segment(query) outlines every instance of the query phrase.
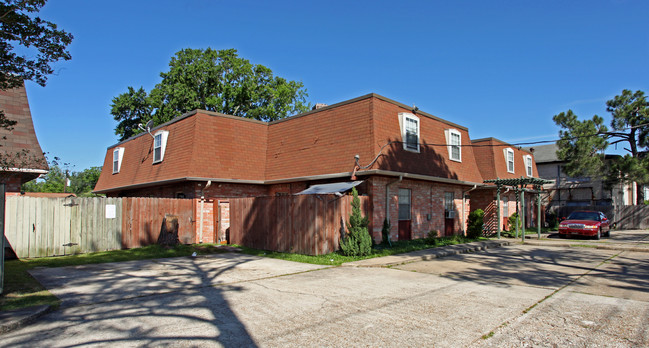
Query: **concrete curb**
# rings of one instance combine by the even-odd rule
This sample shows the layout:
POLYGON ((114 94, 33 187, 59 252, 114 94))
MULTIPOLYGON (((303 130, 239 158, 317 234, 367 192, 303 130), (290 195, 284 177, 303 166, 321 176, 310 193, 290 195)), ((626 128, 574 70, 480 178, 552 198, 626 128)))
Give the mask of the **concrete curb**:
POLYGON ((0 311, 0 334, 2 334, 21 328, 31 323, 40 317, 52 311, 53 307, 49 305, 39 305, 41 306, 36 306, 7 311, 0 311))
POLYGON ((510 241, 496 240, 491 241, 475 242, 465 244, 461 244, 422 250, 408 253, 350 262, 342 264, 343 267, 387 267, 400 265, 413 262, 430 260, 443 257, 465 253, 468 253, 506 246, 512 244, 510 241))
POLYGON ((593 248, 597 249, 608 250, 629 251, 638 252, 649 252, 649 247, 645 247, 629 246, 604 244, 584 243, 585 242, 579 243, 555 242, 526 241, 522 244, 528 245, 539 246, 562 247, 583 247, 586 245, 593 248))

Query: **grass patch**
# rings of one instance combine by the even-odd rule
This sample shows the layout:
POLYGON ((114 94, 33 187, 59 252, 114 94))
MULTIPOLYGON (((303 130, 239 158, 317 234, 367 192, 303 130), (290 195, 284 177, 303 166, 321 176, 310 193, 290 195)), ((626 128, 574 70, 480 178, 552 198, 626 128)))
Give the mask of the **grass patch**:
POLYGON ((45 304, 55 306, 59 306, 59 300, 48 291, 27 272, 35 267, 57 267, 137 260, 184 256, 188 256, 195 252, 199 254, 210 254, 222 252, 216 244, 197 244, 193 245, 180 245, 173 247, 167 247, 156 245, 133 249, 109 251, 67 256, 17 260, 5 260, 4 290, 0 298, 0 310, 9 310, 45 304))
MULTIPOLYGON (((511 238, 515 238, 516 236, 516 232, 517 231, 514 230, 510 231, 501 231, 501 237, 511 238)), ((525 231, 525 235, 537 235, 539 231, 535 228, 527 228, 525 231)), ((541 229, 541 233, 549 233, 553 231, 553 229, 547 228, 546 229, 545 227, 541 229)), ((522 231, 523 230, 519 230, 518 238, 519 237, 521 237, 522 231)))
POLYGON ((482 336, 481 338, 484 340, 488 339, 494 336, 495 332, 494 331, 490 331, 489 333, 482 336))
POLYGON ((242 250, 242 253, 258 256, 274 258, 285 260, 312 264, 337 266, 343 263, 371 258, 387 256, 450 245, 467 243, 479 240, 484 240, 484 238, 472 239, 461 236, 453 236, 451 237, 443 237, 432 239, 420 239, 414 240, 393 242, 392 247, 381 245, 375 245, 372 249, 371 255, 365 256, 359 256, 355 257, 349 256, 345 256, 338 252, 322 255, 315 256, 260 250, 236 245, 242 250))
POLYGON ((571 247, 575 247, 590 248, 596 248, 600 245, 584 244, 570 244, 571 247))

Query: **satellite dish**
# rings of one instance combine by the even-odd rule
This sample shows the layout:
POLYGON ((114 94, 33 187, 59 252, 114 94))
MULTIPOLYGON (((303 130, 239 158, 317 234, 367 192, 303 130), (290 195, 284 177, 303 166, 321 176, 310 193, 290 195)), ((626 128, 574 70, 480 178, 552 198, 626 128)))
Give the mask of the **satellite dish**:
POLYGON ((146 125, 146 127, 145 125, 147 131, 150 131, 154 124, 154 121, 153 120, 149 120, 146 125))

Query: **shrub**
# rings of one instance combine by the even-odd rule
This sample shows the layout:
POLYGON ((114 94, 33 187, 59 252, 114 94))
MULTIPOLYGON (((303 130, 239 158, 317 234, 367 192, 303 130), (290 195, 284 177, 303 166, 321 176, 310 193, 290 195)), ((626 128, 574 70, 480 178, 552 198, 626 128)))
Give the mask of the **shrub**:
POLYGON ((478 209, 469 214, 467 224, 468 225, 467 230, 467 237, 472 238, 477 238, 481 236, 484 222, 483 220, 484 216, 484 210, 478 209))
POLYGON ((519 218, 518 213, 514 213, 508 217, 508 227, 510 231, 514 231, 516 230, 516 226, 518 223, 519 230, 522 226, 522 222, 519 218))
POLYGON ((438 240, 439 233, 440 232, 436 230, 432 230, 428 232, 426 239, 426 243, 429 244, 436 245, 438 240))
POLYGON ((387 218, 385 218, 383 223, 382 232, 382 244, 392 246, 390 239, 389 232, 390 234, 391 225, 387 218))
POLYGON ((553 212, 551 212, 546 215, 546 220, 548 228, 553 229, 557 227, 557 214, 553 212))
POLYGON ((344 255, 349 256, 365 256, 371 254, 372 244, 372 238, 369 233, 368 230, 369 221, 367 217, 363 217, 360 208, 360 199, 358 198, 358 194, 355 188, 352 189, 353 198, 351 204, 352 209, 347 226, 348 232, 339 244, 344 255))

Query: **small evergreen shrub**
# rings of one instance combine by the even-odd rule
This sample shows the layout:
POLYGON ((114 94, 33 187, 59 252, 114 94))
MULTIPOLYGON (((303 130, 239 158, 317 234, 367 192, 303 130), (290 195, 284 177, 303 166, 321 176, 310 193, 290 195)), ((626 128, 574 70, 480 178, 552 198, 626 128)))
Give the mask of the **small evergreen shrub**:
POLYGON ((508 227, 509 231, 514 231, 516 230, 516 226, 518 223, 519 230, 522 226, 522 222, 519 217, 518 214, 519 213, 514 213, 508 217, 508 227))
POLYGON ((478 209, 469 214, 467 224, 467 238, 477 238, 481 236, 484 222, 483 220, 484 216, 484 210, 478 209))
POLYGON ((366 256, 371 253, 372 245, 372 238, 368 232, 369 219, 362 216, 357 190, 353 187, 352 192, 353 198, 351 204, 352 209, 347 226, 348 232, 340 242, 340 246, 343 254, 347 256, 366 256))
POLYGON ((382 232, 382 244, 387 245, 392 245, 390 239, 389 232, 390 234, 391 225, 387 218, 385 218, 383 223, 382 232))
POLYGON ((436 230, 432 230, 428 232, 426 239, 426 243, 429 244, 436 245, 438 240, 439 233, 440 232, 436 230))
POLYGON ((553 212, 549 213, 548 213, 546 217, 547 217, 547 224, 548 228, 553 229, 555 229, 557 226, 557 214, 553 212))

